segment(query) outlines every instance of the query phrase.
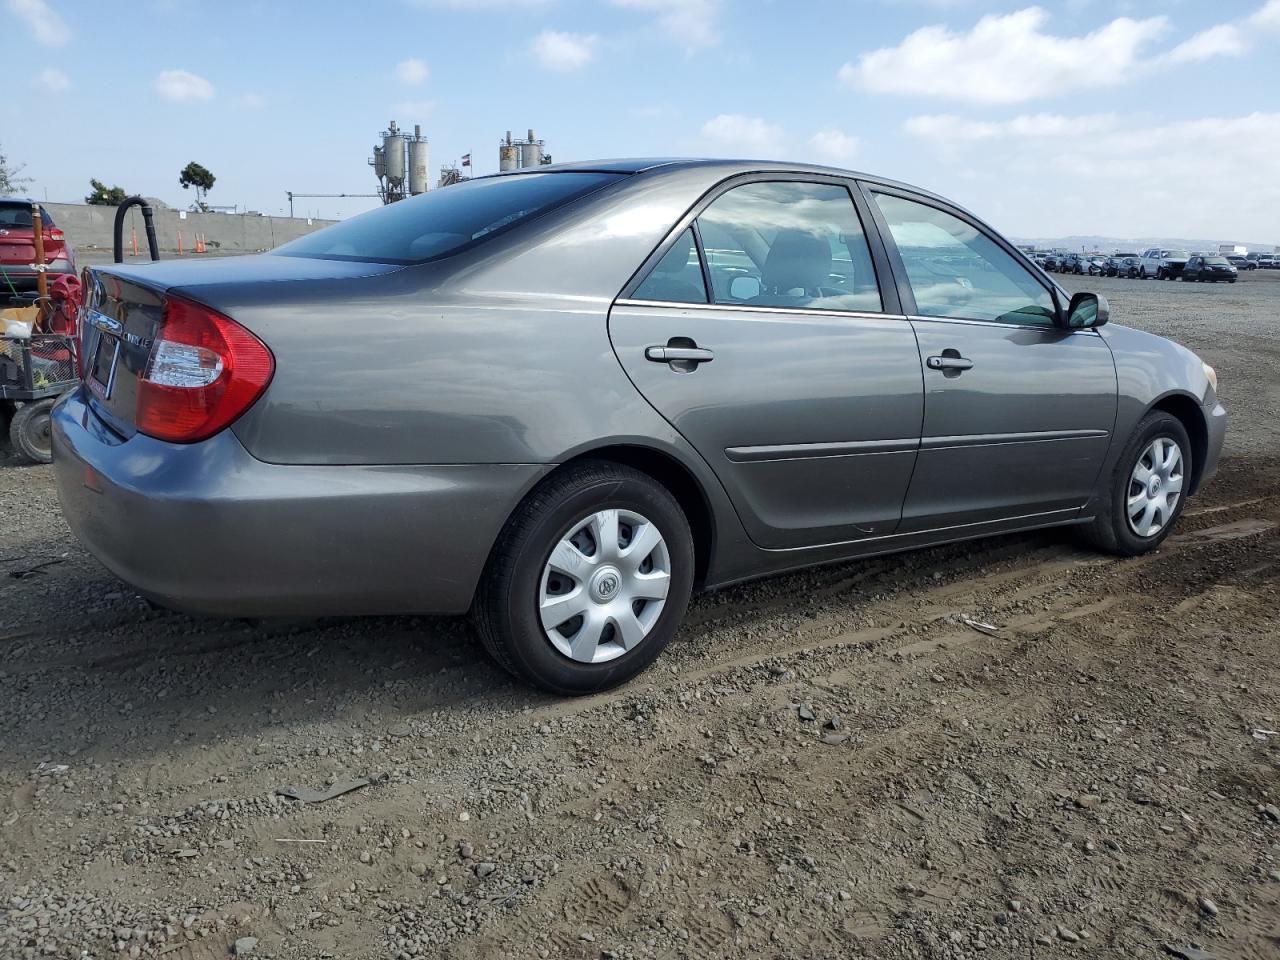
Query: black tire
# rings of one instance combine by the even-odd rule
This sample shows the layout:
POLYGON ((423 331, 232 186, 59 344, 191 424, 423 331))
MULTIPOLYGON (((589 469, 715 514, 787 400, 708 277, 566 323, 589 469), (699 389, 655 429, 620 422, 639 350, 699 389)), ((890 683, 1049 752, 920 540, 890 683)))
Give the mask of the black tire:
POLYGON ((686 516, 671 493, 647 474, 626 466, 603 461, 584 461, 549 479, 526 498, 506 524, 493 549, 471 610, 472 622, 487 652, 505 669, 540 689, 559 695, 585 695, 617 687, 647 668, 662 652, 683 620, 693 585, 695 558, 693 539, 686 516), (655 524, 665 540, 670 558, 670 583, 664 607, 645 638, 631 650, 605 663, 587 663, 574 660, 557 650, 545 634, 537 610, 543 569, 554 546, 576 525, 595 511, 612 508, 634 510, 655 524))
POLYGON ((50 411, 55 403, 55 397, 41 400, 23 404, 17 408, 9 425, 9 435, 14 451, 20 456, 34 463, 52 463, 50 411))
POLYGON ((1168 276, 1167 272, 1163 268, 1159 268, 1157 271, 1156 279, 1161 280, 1167 280, 1168 276))
POLYGON ((1093 521, 1081 528, 1083 538, 1099 550, 1123 556, 1141 555, 1157 548, 1169 534, 1185 506, 1193 470, 1189 437, 1184 426, 1176 417, 1162 411, 1152 411, 1139 422, 1110 475, 1104 480, 1096 501, 1097 512, 1093 521), (1183 488, 1170 517, 1154 536, 1141 537, 1131 529, 1125 511, 1132 471, 1149 444, 1160 436, 1172 440, 1179 446, 1182 457, 1183 488))

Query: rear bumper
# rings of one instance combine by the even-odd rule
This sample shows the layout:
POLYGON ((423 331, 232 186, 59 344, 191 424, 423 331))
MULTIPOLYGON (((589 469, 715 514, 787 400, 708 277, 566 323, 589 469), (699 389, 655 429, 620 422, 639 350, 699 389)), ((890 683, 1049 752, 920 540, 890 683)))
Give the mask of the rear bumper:
POLYGON ((551 465, 313 466, 267 464, 251 457, 229 429, 198 445, 171 444, 138 434, 126 441, 110 432, 85 403, 81 388, 64 398, 52 412, 54 464, 62 510, 75 535, 113 573, 159 603, 182 610, 228 616, 298 616, 409 613, 457 614, 467 610, 492 545, 511 510, 551 465))
MULTIPOLYGON (((29 290, 37 288, 39 273, 30 264, 16 265, 5 264, 0 266, 0 296, 7 292, 10 282, 17 289, 29 290)), ((62 275, 75 275, 75 268, 72 262, 65 260, 56 260, 46 265, 45 275, 51 280, 62 275)))

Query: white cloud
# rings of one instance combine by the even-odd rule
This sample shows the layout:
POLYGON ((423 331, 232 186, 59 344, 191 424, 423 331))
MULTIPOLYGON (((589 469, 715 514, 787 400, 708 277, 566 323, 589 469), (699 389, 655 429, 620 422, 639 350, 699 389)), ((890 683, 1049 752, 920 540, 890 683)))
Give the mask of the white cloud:
MULTIPOLYGON (((403 116, 414 122, 424 119, 432 114, 437 106, 434 100, 418 100, 416 101, 402 101, 391 105, 391 112, 398 117, 403 116)), ((402 127, 407 126, 402 123, 402 127)))
POLYGON ((1247 19, 1251 25, 1267 28, 1280 29, 1280 0, 1269 0, 1247 19))
POLYGON ((25 22, 38 42, 46 46, 61 46, 67 43, 70 37, 70 31, 62 17, 44 0, 6 0, 6 5, 11 14, 25 22))
POLYGON ((825 161, 836 164, 848 164, 856 157, 860 149, 859 137, 847 134, 835 128, 829 128, 816 132, 808 141, 810 149, 825 161))
POLYGON ((1179 44, 1157 60, 1174 64, 1202 61, 1218 56, 1240 56, 1249 50, 1249 42, 1239 26, 1231 23, 1224 23, 1205 29, 1179 44))
POLYGON ((655 14, 659 25, 673 40, 690 50, 715 45, 720 41, 720 14, 722 6, 721 0, 613 0, 614 6, 648 12, 655 14))
POLYGON ((62 71, 52 68, 44 69, 39 75, 38 84, 43 91, 61 92, 67 90, 71 85, 70 78, 62 71))
POLYGON ((557 72, 571 72, 579 70, 586 66, 594 57, 600 38, 595 35, 585 35, 544 29, 531 43, 531 50, 539 65, 545 69, 557 72))
POLYGON ((725 155, 741 157, 775 158, 785 153, 786 139, 781 127, 768 123, 761 118, 735 114, 720 114, 703 124, 700 133, 709 146, 725 155))
POLYGON ((423 84, 428 76, 428 65, 421 59, 412 57, 398 63, 395 68, 395 73, 397 80, 406 85, 415 86, 423 84))
POLYGON ((1169 22, 1162 16, 1139 20, 1121 17, 1086 35, 1075 37, 1056 36, 1043 31, 1050 15, 1042 8, 1032 7, 1008 15, 985 15, 970 31, 957 33, 943 26, 927 26, 908 35, 899 46, 882 48, 860 56, 858 63, 847 63, 838 71, 841 81, 877 92, 930 96, 977 103, 1010 104, 1075 90, 1114 86, 1126 81, 1138 65, 1143 48, 1166 31, 1169 22))
POLYGON ((185 70, 177 69, 162 71, 157 77, 155 83, 156 92, 164 99, 176 102, 192 100, 211 100, 215 94, 214 87, 207 79, 185 70))
POLYGON ((938 156, 931 164, 940 181, 929 185, 945 193, 957 185, 961 200, 1004 230, 1032 237, 1079 233, 1111 235, 1267 239, 1275 233, 1274 211, 1280 208, 1280 184, 1257 173, 1272 168, 1280 147, 1280 112, 1244 115, 1159 122, 1107 113, 1079 116, 1031 114, 1004 121, 975 121, 951 115, 912 117, 904 128, 938 156), (1165 173, 1155 176, 1132 175, 1134 171, 1151 169, 1153 161, 1165 173), (1229 144, 1229 149, 1206 149, 1212 144, 1229 144), (1047 201, 1045 183, 1055 184, 1047 201))
POLYGON ((1221 56, 1238 57, 1250 52, 1257 38, 1257 31, 1280 30, 1280 0, 1269 1, 1248 16, 1238 21, 1221 23, 1201 31, 1176 46, 1167 53, 1155 58, 1151 63, 1157 66, 1182 64, 1202 61, 1221 56))

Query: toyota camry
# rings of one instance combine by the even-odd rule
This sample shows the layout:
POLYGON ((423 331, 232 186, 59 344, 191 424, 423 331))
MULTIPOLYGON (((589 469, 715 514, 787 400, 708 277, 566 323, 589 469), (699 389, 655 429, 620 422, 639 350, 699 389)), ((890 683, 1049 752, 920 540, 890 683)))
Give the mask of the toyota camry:
POLYGON ((1217 464, 1226 426, 1213 369, 1179 344, 1109 322, 1106 300, 1088 292, 1069 295, 998 232, 946 199, 899 182, 817 166, 721 160, 638 160, 558 165, 474 179, 356 216, 258 256, 87 269, 82 386, 56 406, 53 439, 60 497, 72 530, 106 566, 145 595, 174 608, 232 616, 469 612, 487 651, 519 677, 558 694, 582 694, 618 685, 651 664, 676 633, 692 592, 799 567, 1008 532, 1071 525, 1101 549, 1130 556, 1157 548, 1217 464))

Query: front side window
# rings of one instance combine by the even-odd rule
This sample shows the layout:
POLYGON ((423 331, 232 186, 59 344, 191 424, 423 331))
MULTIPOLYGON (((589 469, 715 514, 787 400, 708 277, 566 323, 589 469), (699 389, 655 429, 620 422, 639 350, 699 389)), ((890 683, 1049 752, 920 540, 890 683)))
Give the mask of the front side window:
POLYGON ((379 208, 284 244, 273 251, 276 255, 399 264, 420 263, 445 257, 621 179, 619 175, 603 173, 562 172, 512 175, 480 178, 429 192, 379 208))
POLYGON ((760 182, 732 188, 712 202, 697 220, 712 284, 712 299, 716 304, 873 312, 882 311, 882 302, 866 238, 849 190, 840 185, 791 182, 760 182))
POLYGON ((707 296, 705 283, 692 228, 684 231, 673 246, 660 260, 631 296, 638 300, 689 303, 707 303, 707 296))
POLYGON ((1035 280, 1034 276, 992 239, 964 220, 925 204, 885 194, 875 195, 903 261, 919 315, 1003 322, 1022 325, 1053 326, 1057 308, 1049 290, 1035 280))

